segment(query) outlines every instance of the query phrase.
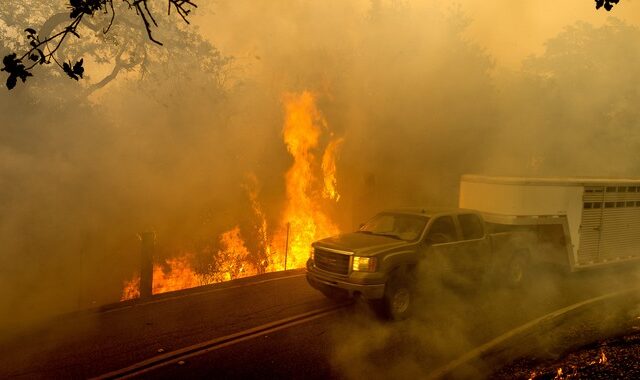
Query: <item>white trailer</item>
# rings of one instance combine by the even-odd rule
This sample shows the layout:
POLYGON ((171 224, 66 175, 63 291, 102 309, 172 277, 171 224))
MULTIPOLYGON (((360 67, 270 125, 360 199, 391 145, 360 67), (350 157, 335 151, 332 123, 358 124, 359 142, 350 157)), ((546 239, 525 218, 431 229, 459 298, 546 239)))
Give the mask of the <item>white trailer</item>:
POLYGON ((498 226, 508 226, 536 232, 539 244, 535 254, 539 259, 568 265, 572 271, 640 259, 640 179, 550 178, 494 177, 474 175, 463 175, 460 183, 459 204, 461 208, 478 210, 484 214, 485 220, 498 226), (558 250, 567 253, 558 255, 558 250))

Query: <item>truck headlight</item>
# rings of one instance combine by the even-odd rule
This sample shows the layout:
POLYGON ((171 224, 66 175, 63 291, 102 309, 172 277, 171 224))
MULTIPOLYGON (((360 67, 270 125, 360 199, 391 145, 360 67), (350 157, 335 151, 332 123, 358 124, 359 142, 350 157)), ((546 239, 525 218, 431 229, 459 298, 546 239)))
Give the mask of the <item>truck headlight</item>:
POLYGON ((376 269, 376 257, 367 257, 353 256, 352 271, 374 272, 376 269))

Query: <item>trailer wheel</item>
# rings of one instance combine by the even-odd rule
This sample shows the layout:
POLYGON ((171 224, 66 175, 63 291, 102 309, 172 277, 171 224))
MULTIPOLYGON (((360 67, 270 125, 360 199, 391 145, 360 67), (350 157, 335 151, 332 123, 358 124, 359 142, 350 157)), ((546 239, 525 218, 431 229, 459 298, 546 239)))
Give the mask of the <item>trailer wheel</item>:
POLYGON ((520 287, 525 283, 528 277, 529 265, 529 261, 527 257, 524 253, 518 253, 513 256, 507 268, 506 275, 506 285, 512 288, 520 287))
POLYGON ((383 301, 385 316, 391 320, 403 320, 410 316, 412 309, 414 295, 412 289, 407 280, 397 275, 391 277, 386 286, 383 301))

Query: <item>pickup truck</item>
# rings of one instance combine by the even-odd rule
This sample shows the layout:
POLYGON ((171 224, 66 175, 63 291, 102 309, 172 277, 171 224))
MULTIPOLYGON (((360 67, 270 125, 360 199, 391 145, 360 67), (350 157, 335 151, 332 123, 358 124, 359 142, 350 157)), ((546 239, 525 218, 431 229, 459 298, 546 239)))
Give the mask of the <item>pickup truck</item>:
POLYGON ((530 254, 527 231, 510 231, 493 233, 490 225, 485 222, 481 213, 463 209, 436 211, 417 209, 404 209, 381 212, 365 223, 357 231, 326 238, 313 243, 307 266, 306 278, 310 285, 330 298, 359 297, 368 301, 387 318, 394 320, 404 319, 410 315, 414 300, 416 283, 426 276, 448 283, 464 282, 468 286, 498 279, 510 286, 517 286, 525 280, 530 254))

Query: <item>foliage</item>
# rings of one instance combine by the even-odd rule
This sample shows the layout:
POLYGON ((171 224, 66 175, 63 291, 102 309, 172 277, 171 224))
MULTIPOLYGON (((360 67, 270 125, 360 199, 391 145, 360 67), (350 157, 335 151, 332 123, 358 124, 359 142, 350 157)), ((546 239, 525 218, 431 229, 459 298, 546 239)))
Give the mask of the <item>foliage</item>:
POLYGON ((595 0, 596 4, 596 9, 599 9, 604 6, 605 10, 609 11, 613 8, 614 4, 618 4, 619 2, 619 0, 595 0))
POLYGON ((15 57, 18 56, 14 53, 4 57, 3 60, 4 67, 0 71, 5 71, 9 73, 9 76, 6 83, 8 89, 13 89, 17 83, 17 79, 20 78, 24 83, 28 77, 32 75, 25 67, 22 63, 23 62, 15 57))
MULTIPOLYGON (((29 320, 98 303, 110 302, 120 295, 121 279, 129 276, 137 264, 138 241, 134 237, 141 225, 152 225, 161 236, 177 236, 170 246, 181 246, 201 220, 186 224, 184 215, 196 215, 202 208, 200 194, 210 195, 212 187, 203 177, 220 177, 221 164, 230 162, 223 149, 212 149, 224 138, 225 90, 219 86, 229 60, 192 27, 159 9, 156 20, 161 27, 153 31, 164 46, 150 43, 136 13, 123 2, 113 2, 118 15, 107 35, 102 33, 110 18, 102 14, 84 18, 78 29, 81 40, 71 39, 55 54, 58 61, 79 76, 74 57, 83 57, 86 70, 79 84, 55 64, 38 66, 24 86, 19 85, 12 91, 0 91, 0 113, 4 116, 0 128, 0 183, 11 184, 0 188, 0 213, 12 218, 0 218, 0 239, 4 255, 0 278, 0 300, 13 310, 11 315, 0 312, 0 322, 29 320), (19 289, 26 280, 33 285, 27 294, 19 289), (170 204, 171 211, 155 205, 170 204), (154 206, 147 208, 150 193, 154 206), (183 175, 196 169, 199 175, 183 175)), ((42 37, 47 30, 60 29, 69 22, 68 2, 31 0, 1 0, 0 5, 0 52, 22 51, 19 46, 29 46, 23 25, 34 25, 42 37)), ((153 5, 164 7, 166 3, 159 1, 153 5)))
MULTIPOLYGON (((70 35, 80 38, 78 29, 86 16, 92 16, 99 12, 110 16, 110 21, 103 31, 104 35, 110 30, 115 18, 116 10, 112 0, 69 0, 69 17, 72 21, 61 30, 50 35, 48 30, 44 36, 40 36, 34 28, 28 28, 24 30, 30 47, 23 55, 19 56, 14 52, 4 56, 2 70, 8 74, 6 85, 10 90, 16 86, 18 78, 25 82, 28 77, 33 76, 31 72, 36 65, 45 65, 53 62, 62 69, 65 74, 71 79, 78 80, 84 76, 83 58, 75 62, 62 62, 56 57, 56 53, 70 35)), ((122 0, 130 9, 134 10, 138 18, 142 21, 149 40, 159 45, 163 44, 153 36, 152 26, 157 27, 156 19, 149 7, 148 0, 122 0)), ((181 18, 188 23, 187 17, 192 9, 196 4, 189 0, 168 0, 168 14, 174 8, 181 18)))
POLYGON ((587 176, 603 176, 636 177, 640 168, 633 158, 640 147, 640 135, 636 124, 640 114, 637 105, 640 100, 640 93, 637 89, 640 73, 637 68, 640 63, 640 29, 612 17, 606 24, 598 27, 582 22, 570 26, 553 38, 547 41, 544 54, 530 58, 523 62, 523 72, 508 79, 503 90, 502 107, 505 118, 500 136, 503 140, 512 142, 512 159, 495 159, 506 166, 519 167, 513 163, 520 159, 521 166, 527 165, 531 171, 526 175, 587 176))

